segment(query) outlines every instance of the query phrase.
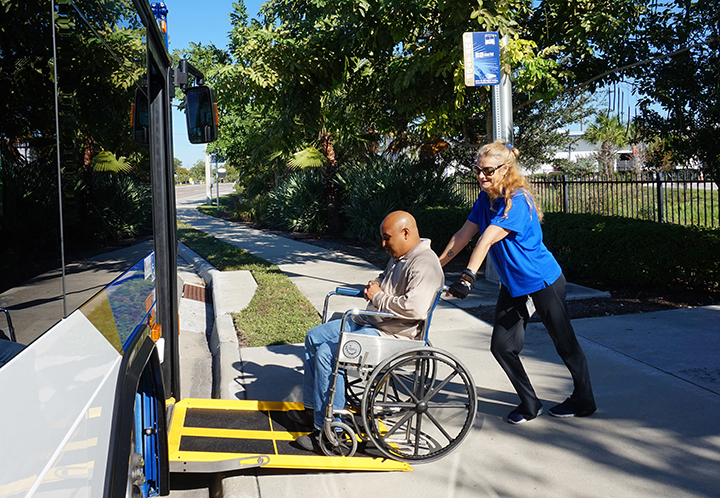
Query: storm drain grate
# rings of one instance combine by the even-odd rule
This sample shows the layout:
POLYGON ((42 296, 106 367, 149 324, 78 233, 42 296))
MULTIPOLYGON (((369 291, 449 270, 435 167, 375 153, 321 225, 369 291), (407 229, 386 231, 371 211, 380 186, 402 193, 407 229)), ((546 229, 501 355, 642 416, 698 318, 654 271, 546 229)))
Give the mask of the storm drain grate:
POLYGON ((202 302, 210 302, 210 295, 206 286, 197 285, 185 283, 183 289, 183 296, 184 298, 202 302))

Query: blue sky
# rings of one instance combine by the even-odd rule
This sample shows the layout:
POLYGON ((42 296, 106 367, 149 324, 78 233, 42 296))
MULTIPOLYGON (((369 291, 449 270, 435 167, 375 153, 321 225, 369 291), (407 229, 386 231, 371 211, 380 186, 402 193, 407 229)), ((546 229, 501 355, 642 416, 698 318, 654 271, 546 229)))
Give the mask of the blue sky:
MULTIPOLYGON (((233 10, 233 0, 165 0, 168 11, 167 21, 170 51, 187 48, 191 42, 207 44, 212 43, 219 47, 227 47, 228 33, 231 28, 229 15, 233 10)), ((173 109, 173 139, 175 152, 174 156, 181 161, 184 168, 189 169, 199 160, 204 160, 204 145, 191 145, 187 138, 185 119, 184 113, 173 109)), ((248 15, 252 18, 256 16, 259 9, 264 2, 260 0, 245 0, 248 15)))

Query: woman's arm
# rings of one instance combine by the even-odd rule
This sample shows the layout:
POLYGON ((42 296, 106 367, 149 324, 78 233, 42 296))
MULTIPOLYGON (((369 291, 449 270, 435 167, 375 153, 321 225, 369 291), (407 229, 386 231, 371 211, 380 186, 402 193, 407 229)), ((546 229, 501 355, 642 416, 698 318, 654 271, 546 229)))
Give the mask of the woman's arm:
POLYGON ((510 231, 495 225, 490 224, 486 229, 481 236, 469 260, 467 268, 476 274, 485 259, 491 246, 505 238, 510 232, 510 231))
POLYGON ((447 294, 458 298, 463 299, 468 295, 476 278, 476 274, 482 263, 485 259, 491 246, 495 243, 505 238, 511 232, 495 225, 489 225, 482 234, 471 256, 466 270, 461 274, 460 279, 451 285, 447 294))
POLYGON ((440 262, 443 267, 457 255, 468 244, 471 239, 479 230, 478 225, 467 220, 460 229, 452 237, 443 251, 440 256, 440 262))

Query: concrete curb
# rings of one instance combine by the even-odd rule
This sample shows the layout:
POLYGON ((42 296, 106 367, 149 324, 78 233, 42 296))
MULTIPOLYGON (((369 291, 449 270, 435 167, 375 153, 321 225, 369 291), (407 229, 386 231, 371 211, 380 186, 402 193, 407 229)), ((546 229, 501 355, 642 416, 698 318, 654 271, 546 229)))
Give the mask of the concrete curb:
POLYGON ((213 358, 213 397, 219 399, 231 399, 236 396, 239 379, 237 367, 241 361, 239 345, 234 325, 230 313, 242 311, 248 304, 254 295, 257 285, 250 271, 242 271, 222 272, 216 269, 196 253, 183 244, 178 242, 178 254, 186 261, 193 266, 195 270, 211 289, 213 300, 214 322, 209 339, 209 348, 213 358))
POLYGON ((178 242, 178 253, 187 263, 191 264, 200 277, 205 281, 206 285, 211 285, 211 271, 218 271, 211 265, 197 254, 181 242, 178 242))

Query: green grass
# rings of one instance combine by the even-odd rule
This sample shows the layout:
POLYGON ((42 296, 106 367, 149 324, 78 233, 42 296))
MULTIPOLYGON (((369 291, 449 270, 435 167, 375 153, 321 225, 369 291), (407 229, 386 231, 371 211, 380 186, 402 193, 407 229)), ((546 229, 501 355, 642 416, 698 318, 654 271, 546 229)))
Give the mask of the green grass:
POLYGON ((241 347, 255 347, 303 342, 305 334, 310 328, 320 324, 319 314, 310 303, 297 289, 287 276, 280 271, 278 267, 235 246, 219 240, 186 224, 178 222, 178 239, 202 257, 220 271, 250 270, 258 285, 255 295, 249 304, 241 313, 232 314, 241 347))
MULTIPOLYGON (((576 184, 568 183, 566 196, 568 204, 568 213, 589 213, 607 216, 618 216, 653 221, 659 220, 657 187, 649 182, 644 183, 598 182, 576 184)), ((694 188, 685 188, 671 182, 663 185, 663 199, 662 206, 664 222, 682 225, 691 225, 709 227, 717 227, 720 222, 720 199, 717 191, 694 188)), ((547 212, 563 212, 562 190, 560 185, 546 184, 535 184, 543 210, 547 212)))
POLYGON ((232 193, 220 197, 220 206, 218 211, 217 198, 213 197, 211 205, 202 205, 198 206, 198 210, 204 214, 225 219, 231 219, 240 199, 240 194, 236 193, 232 193))

